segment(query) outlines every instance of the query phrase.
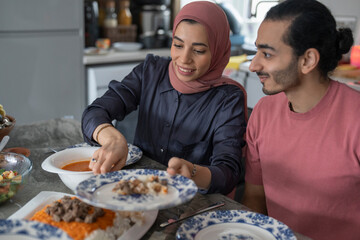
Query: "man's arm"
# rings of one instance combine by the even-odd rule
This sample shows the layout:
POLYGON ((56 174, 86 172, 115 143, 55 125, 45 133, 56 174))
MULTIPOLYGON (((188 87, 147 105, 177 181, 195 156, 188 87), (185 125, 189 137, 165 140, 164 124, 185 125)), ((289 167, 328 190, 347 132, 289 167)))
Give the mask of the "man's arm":
POLYGON ((242 201, 243 204, 251 209, 251 210, 267 215, 266 201, 264 189, 263 185, 257 185, 251 184, 246 182, 245 185, 244 195, 242 201))

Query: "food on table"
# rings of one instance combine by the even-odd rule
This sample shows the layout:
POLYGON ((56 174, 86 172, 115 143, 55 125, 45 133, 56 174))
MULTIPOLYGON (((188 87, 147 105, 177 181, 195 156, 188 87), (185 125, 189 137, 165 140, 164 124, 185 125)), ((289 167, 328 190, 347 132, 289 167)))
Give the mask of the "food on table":
POLYGON ((118 182, 112 190, 112 191, 122 195, 143 194, 167 194, 168 192, 167 180, 165 179, 160 180, 158 176, 152 175, 147 177, 145 180, 141 180, 136 178, 125 180, 123 179, 118 182))
POLYGON ((106 50, 109 49, 109 48, 111 44, 111 42, 109 38, 104 38, 100 39, 97 39, 95 44, 96 46, 99 50, 102 49, 106 50))
POLYGON ((40 222, 49 224, 64 230, 69 236, 75 240, 112 239, 116 239, 122 235, 128 229, 135 224, 143 224, 144 221, 143 212, 117 212, 92 206, 83 202, 75 197, 65 196, 59 200, 54 202, 50 205, 45 206, 44 208, 34 214, 34 215, 30 220, 38 221, 40 222))
POLYGON ((78 161, 71 163, 68 164, 62 167, 61 169, 65 170, 74 171, 91 171, 91 169, 89 167, 90 159, 92 158, 88 158, 84 159, 81 159, 78 161))
POLYGON ((6 116, 6 112, 2 105, 0 103, 0 115, 1 117, 5 117, 6 116))
POLYGON ((5 182, 5 180, 9 180, 14 178, 18 175, 17 171, 8 170, 2 169, 0 169, 0 182, 4 180, 5 182))
POLYGON ((6 170, 4 169, 0 169, 0 203, 12 197, 17 191, 20 186, 20 184, 22 179, 21 175, 16 172, 18 171, 6 170))
POLYGON ((11 126, 13 124, 10 119, 6 116, 6 112, 2 105, 0 103, 0 129, 4 129, 3 128, 11 126))

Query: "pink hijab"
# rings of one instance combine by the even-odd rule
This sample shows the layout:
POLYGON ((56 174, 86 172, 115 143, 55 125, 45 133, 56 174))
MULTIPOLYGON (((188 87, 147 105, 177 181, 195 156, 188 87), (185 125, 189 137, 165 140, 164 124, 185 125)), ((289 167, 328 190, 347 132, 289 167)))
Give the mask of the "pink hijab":
POLYGON ((208 89, 225 84, 232 84, 238 86, 244 93, 246 102, 246 91, 239 83, 227 77, 222 75, 225 68, 229 61, 231 48, 231 44, 229 36, 230 32, 230 28, 225 14, 221 8, 212 2, 204 1, 196 1, 188 4, 183 7, 175 18, 173 26, 173 38, 177 26, 183 19, 191 19, 196 21, 203 25, 206 29, 208 36, 209 45, 212 56, 210 66, 207 72, 197 80, 186 82, 179 80, 175 74, 172 61, 169 63, 169 75, 172 86, 178 91, 185 94, 197 93, 208 90, 208 89))

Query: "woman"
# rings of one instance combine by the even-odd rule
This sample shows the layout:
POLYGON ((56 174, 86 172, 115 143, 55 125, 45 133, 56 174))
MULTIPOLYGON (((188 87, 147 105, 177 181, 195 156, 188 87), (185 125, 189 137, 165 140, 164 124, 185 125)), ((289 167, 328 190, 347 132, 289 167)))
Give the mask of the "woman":
POLYGON ((113 119, 122 120, 127 114, 139 108, 139 114, 134 144, 141 148, 145 155, 168 166, 168 173, 173 174, 179 174, 191 178, 204 193, 220 192, 226 194, 230 192, 238 182, 242 173, 241 164, 242 148, 245 144, 243 137, 246 126, 246 95, 238 83, 226 77, 222 77, 222 73, 229 60, 230 54, 229 26, 225 14, 215 3, 204 1, 190 3, 183 7, 174 21, 173 38, 171 49, 171 58, 162 58, 149 54, 143 63, 134 68, 132 72, 120 82, 114 80, 110 82, 108 91, 86 108, 83 114, 82 127, 85 139, 88 143, 97 144, 102 146, 92 157, 97 160, 89 164, 94 173, 102 173, 118 170, 124 166, 128 152, 126 138, 110 124, 113 119))

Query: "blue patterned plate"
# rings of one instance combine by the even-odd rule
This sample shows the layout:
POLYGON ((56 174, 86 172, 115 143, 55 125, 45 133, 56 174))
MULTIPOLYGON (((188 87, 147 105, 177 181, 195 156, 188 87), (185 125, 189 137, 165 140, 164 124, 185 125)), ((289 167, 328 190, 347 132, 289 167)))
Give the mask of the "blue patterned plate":
POLYGON ((177 240, 198 240, 202 239, 211 240, 228 240, 232 239, 245 240, 284 240, 282 239, 291 240, 297 240, 291 229, 281 222, 267 216, 253 212, 240 210, 220 210, 218 211, 214 211, 208 212, 192 217, 181 225, 177 231, 176 236, 177 240))
MULTIPOLYGON (((126 162, 126 166, 134 163, 141 159, 143 153, 140 148, 136 146, 129 143, 128 144, 128 156, 126 162)), ((83 147, 90 147, 92 146, 88 144, 84 142, 85 143, 80 143, 72 146, 68 148, 83 147)))
POLYGON ((84 201, 92 205, 113 210, 139 211, 148 210, 155 210, 164 209, 176 206, 186 202, 193 198, 197 192, 198 188, 192 180, 180 175, 176 175, 172 177, 168 175, 166 171, 163 171, 151 169, 132 169, 128 170, 122 170, 93 176, 82 182, 76 187, 76 195, 84 201), (155 195, 153 194, 147 194, 121 195, 114 192, 112 190, 119 180, 124 179, 126 180, 136 178, 143 180, 150 175, 155 175, 159 177, 159 179, 167 179, 168 183, 168 193, 155 195))
POLYGON ((44 224, 39 222, 26 220, 14 219, 0 219, 0 239, 18 239, 16 240, 24 239, 33 239, 56 240, 72 240, 65 232, 60 229, 47 224, 44 224))

